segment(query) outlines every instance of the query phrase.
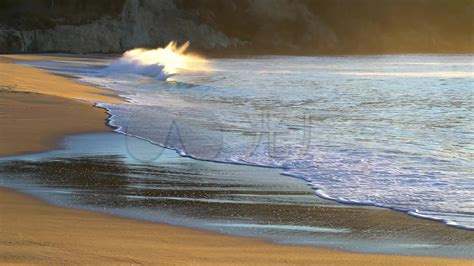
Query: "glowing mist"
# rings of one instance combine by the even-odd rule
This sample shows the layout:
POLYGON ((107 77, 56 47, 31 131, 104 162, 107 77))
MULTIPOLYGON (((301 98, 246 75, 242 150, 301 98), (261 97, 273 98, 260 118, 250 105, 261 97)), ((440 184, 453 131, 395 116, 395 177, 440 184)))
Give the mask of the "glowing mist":
POLYGON ((191 43, 186 42, 179 47, 176 41, 172 41, 165 48, 149 49, 137 48, 125 52, 121 58, 113 62, 107 69, 107 70, 115 72, 139 74, 156 78, 161 80, 165 80, 170 77, 182 71, 206 71, 211 69, 206 59, 198 55, 186 53, 186 52, 191 43))

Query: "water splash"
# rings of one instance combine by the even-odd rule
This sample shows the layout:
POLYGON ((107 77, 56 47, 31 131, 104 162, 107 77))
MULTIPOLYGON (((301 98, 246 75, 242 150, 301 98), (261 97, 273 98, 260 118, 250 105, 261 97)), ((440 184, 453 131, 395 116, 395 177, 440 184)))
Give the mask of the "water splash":
POLYGON ((172 41, 165 48, 149 49, 137 48, 125 52, 121 58, 112 62, 106 69, 106 71, 114 73, 129 73, 143 75, 155 78, 159 80, 166 80, 170 77, 182 71, 189 71, 198 70, 202 71, 211 69, 206 59, 200 56, 186 52, 190 45, 190 43, 186 42, 179 47, 176 41, 172 41))

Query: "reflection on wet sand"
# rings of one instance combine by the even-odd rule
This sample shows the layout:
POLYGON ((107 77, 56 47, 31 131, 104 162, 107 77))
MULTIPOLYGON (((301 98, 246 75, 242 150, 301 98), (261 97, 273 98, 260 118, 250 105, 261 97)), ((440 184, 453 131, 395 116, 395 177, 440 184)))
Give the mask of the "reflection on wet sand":
POLYGON ((301 180, 279 175, 280 170, 205 162, 177 156, 173 151, 165 150, 159 161, 143 163, 132 160, 122 146, 124 136, 106 133, 92 135, 97 143, 116 143, 112 149, 110 145, 95 145, 95 150, 84 151, 83 143, 90 143, 92 137, 87 135, 70 138, 66 142, 65 151, 0 160, 1 180, 3 184, 35 195, 59 205, 97 210, 129 217, 214 230, 226 233, 265 237, 278 241, 289 243, 322 245, 359 251, 388 252, 410 254, 472 257, 474 249, 474 234, 469 231, 453 228, 440 223, 410 217, 402 213, 382 209, 338 204, 317 198, 309 187, 301 180))

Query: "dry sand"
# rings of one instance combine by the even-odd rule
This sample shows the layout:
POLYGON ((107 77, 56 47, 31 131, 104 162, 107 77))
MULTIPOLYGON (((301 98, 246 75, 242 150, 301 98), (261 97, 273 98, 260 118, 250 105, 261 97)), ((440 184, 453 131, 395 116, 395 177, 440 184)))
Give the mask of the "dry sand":
MULTIPOLYGON (((43 151, 53 147, 61 136, 77 133, 96 132, 110 130, 106 125, 107 114, 104 110, 97 108, 92 108, 93 103, 85 100, 95 100, 111 102, 121 101, 117 97, 105 96, 107 91, 75 83, 64 77, 49 74, 41 70, 8 63, 13 60, 8 57, 0 57, 0 145, 0 156, 13 155, 22 153, 43 151)), ((53 59, 48 57, 39 57, 36 59, 53 59)), ((24 58, 33 59, 32 55, 24 58)))
POLYGON ((44 151, 56 146, 57 141, 64 135, 79 133, 107 131, 111 129, 106 126, 106 121, 107 115, 104 110, 97 108, 92 108, 90 103, 86 103, 53 96, 47 96, 40 94, 24 92, 19 92, 2 89, 2 85, 0 82, 0 156, 15 155, 23 153, 44 151))
MULTIPOLYGON (((301 247, 274 244, 255 239, 225 236, 214 233, 109 216, 92 212, 54 207, 27 196, 0 188, 0 263, 45 264, 62 264, 67 263, 90 264, 150 264, 235 265, 239 264, 264 265, 290 264, 329 265, 473 265, 472 261, 439 258, 404 256, 361 254, 319 248, 301 247)), ((45 150, 53 147, 58 139, 67 134, 110 130, 105 125, 106 113, 87 102, 79 101, 74 99, 94 99, 104 101, 120 101, 116 98, 97 94, 105 91, 75 83, 69 79, 48 74, 43 71, 27 67, 8 64, 12 60, 35 59, 41 57, 27 56, 17 56, 9 58, 0 57, 0 122, 2 126, 0 130, 0 156, 45 150)))
MULTIPOLYGON (((77 99, 110 102, 117 102, 121 101, 118 97, 104 95, 107 91, 73 82, 69 78, 49 74, 41 70, 25 66, 13 64, 9 63, 15 60, 18 61, 19 56, 0 56, 0 86, 9 89, 16 91, 23 91, 55 96, 71 99, 77 99)), ((37 58, 33 56, 23 56, 24 60, 31 59, 55 59, 55 57, 46 57, 42 56, 37 58)), ((72 60, 72 58, 64 58, 68 60, 72 60)))

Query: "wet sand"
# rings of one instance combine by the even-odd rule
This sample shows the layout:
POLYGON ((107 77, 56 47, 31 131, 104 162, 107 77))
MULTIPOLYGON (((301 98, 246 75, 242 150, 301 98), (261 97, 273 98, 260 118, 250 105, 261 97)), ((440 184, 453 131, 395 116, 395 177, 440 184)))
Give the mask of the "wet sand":
POLYGON ((113 133, 79 134, 65 138, 60 149, 38 154, 31 154, 9 158, 0 158, 0 172, 9 179, 0 178, 3 185, 29 194, 58 206, 96 211, 119 216, 212 231, 232 235, 263 238, 273 242, 342 249, 364 253, 377 253, 422 256, 435 256, 474 259, 474 234, 468 231, 444 225, 443 223, 411 217, 402 212, 396 212, 381 208, 353 205, 345 205, 316 197, 313 190, 302 180, 281 175, 281 169, 264 168, 196 160, 179 156, 175 151, 161 148, 146 141, 113 133))
MULTIPOLYGON (((250 238, 230 237, 208 232, 109 216, 92 212, 54 207, 32 198, 9 190, 0 189, 0 214, 0 262, 5 263, 80 263, 97 264, 104 263, 125 264, 142 263, 179 264, 220 264, 254 264, 265 265, 288 264, 379 265, 472 265, 472 261, 426 257, 360 254, 319 248, 299 247, 273 244, 250 238)), ((91 103, 77 100, 84 99, 106 101, 119 101, 119 99, 104 95, 105 91, 77 84, 65 78, 48 74, 40 70, 7 64, 12 59, 0 59, 0 111, 2 127, 0 137, 1 156, 40 151, 52 148, 62 136, 69 134, 110 130, 105 125, 106 113, 101 109, 93 108, 91 103)), ((34 59, 30 55, 25 59, 34 59)))
POLYGON ((89 264, 141 264, 182 265, 297 265, 313 265, 317 264, 346 265, 471 265, 473 261, 423 257, 356 254, 325 249, 271 244, 248 238, 231 237, 173 226, 148 223, 129 219, 125 219, 89 212, 50 206, 30 197, 0 188, 1 231, 0 260, 4 263, 24 263, 61 264, 66 263, 89 264))

